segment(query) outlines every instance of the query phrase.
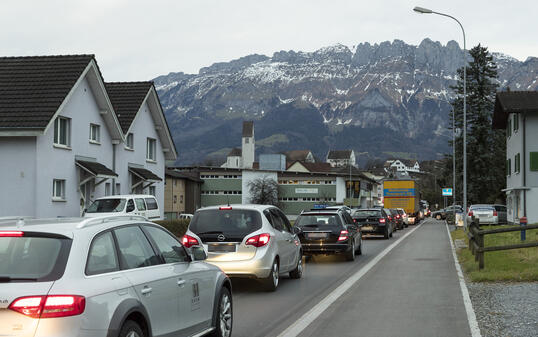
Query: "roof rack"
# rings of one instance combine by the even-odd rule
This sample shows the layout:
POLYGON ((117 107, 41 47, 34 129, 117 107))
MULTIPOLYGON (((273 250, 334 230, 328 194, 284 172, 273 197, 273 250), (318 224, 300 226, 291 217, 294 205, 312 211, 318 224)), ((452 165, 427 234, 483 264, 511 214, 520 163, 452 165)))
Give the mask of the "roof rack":
POLYGON ((146 217, 134 215, 113 215, 111 216, 106 216, 89 218, 82 221, 75 227, 79 229, 84 228, 91 226, 96 225, 115 220, 130 220, 147 221, 146 217))

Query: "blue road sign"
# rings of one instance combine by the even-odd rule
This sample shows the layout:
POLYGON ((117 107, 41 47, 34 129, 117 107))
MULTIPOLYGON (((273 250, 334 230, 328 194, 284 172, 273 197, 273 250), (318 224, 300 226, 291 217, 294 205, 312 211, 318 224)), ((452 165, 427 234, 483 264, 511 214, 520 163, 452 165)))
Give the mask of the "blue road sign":
POLYGON ((442 196, 452 196, 453 194, 453 189, 451 188, 443 188, 442 191, 442 196))

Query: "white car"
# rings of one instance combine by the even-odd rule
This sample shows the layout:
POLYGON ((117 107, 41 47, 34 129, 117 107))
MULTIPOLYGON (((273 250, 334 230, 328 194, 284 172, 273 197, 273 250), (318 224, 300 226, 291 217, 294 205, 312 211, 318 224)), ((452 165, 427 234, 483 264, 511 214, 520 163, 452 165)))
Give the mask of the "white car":
POLYGON ((111 216, 125 214, 142 216, 149 220, 161 220, 160 210, 156 198, 152 195, 114 195, 105 197, 97 198, 84 212, 84 217, 94 217, 111 216))
POLYGON ((37 337, 111 337, 190 336, 210 333, 215 336, 230 337, 232 328, 232 300, 230 279, 219 269, 202 261, 207 256, 201 247, 188 250, 167 230, 138 216, 117 216, 87 219, 73 218, 6 220, 0 220, 0 336, 37 337))
POLYGON ((208 253, 207 262, 216 265, 231 277, 246 278, 253 278, 261 280, 267 291, 274 291, 278 287, 280 274, 289 273, 290 277, 296 279, 301 277, 303 272, 302 248, 298 235, 297 228, 291 226, 287 218, 278 208, 268 205, 229 205, 202 208, 196 211, 182 242, 186 247, 202 244, 208 253))

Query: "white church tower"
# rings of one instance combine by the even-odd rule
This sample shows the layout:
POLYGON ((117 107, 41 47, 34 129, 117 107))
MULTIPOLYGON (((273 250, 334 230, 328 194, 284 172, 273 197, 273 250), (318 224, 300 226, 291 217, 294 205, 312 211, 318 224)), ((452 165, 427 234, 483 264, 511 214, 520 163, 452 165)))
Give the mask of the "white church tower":
POLYGON ((242 162, 243 168, 252 168, 255 158, 255 148, 254 129, 254 125, 253 121, 243 121, 242 140, 242 162))

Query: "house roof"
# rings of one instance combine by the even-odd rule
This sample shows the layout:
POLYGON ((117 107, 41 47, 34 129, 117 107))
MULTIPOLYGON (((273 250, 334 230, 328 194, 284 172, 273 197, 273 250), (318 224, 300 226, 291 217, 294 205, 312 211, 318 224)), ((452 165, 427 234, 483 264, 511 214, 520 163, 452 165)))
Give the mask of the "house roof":
POLYGON ((162 181, 162 179, 149 170, 142 168, 133 167, 129 167, 128 170, 143 180, 148 181, 162 181))
POLYGON ((77 160, 76 163, 78 165, 88 172, 95 176, 100 177, 116 177, 119 175, 104 165, 97 162, 96 162, 77 160))
POLYGON ((166 176, 170 176, 171 177, 180 179, 184 179, 196 182, 202 182, 204 181, 199 178, 199 173, 197 172, 181 172, 173 170, 167 169, 165 171, 166 176))
POLYGON ((327 159, 349 159, 351 155, 352 151, 353 150, 331 150, 328 152, 327 159))
POLYGON ((329 163, 315 163, 301 162, 302 165, 311 172, 331 172, 332 170, 333 169, 329 163))
POLYGON ((254 129, 253 121, 244 121, 243 124, 242 137, 253 137, 254 129))
POLYGON ((94 59, 94 55, 63 55, 59 56, 4 57, 0 57, 0 128, 45 129, 71 90, 90 62, 94 59))
POLYGON ((510 113, 534 113, 538 112, 538 91, 508 91, 506 92, 497 92, 496 97, 494 111, 492 121, 492 127, 495 129, 506 129, 508 117, 510 113))
POLYGON ((305 161, 307 157, 311 152, 310 150, 294 150, 290 151, 284 152, 285 157, 286 155, 287 160, 291 162, 296 161, 305 161))
POLYGON ((242 150, 239 148, 233 148, 228 154, 227 156, 229 157, 232 156, 237 156, 241 157, 242 155, 242 150))
POLYGON ((152 82, 146 81, 142 82, 113 82, 105 83, 105 87, 113 106, 124 134, 128 131, 136 115, 153 84, 152 82))

